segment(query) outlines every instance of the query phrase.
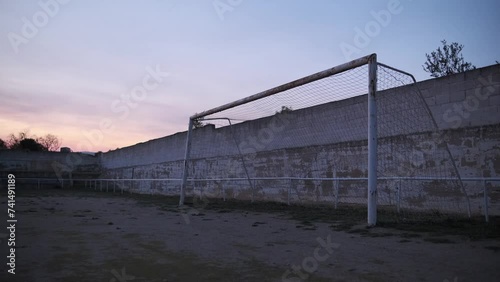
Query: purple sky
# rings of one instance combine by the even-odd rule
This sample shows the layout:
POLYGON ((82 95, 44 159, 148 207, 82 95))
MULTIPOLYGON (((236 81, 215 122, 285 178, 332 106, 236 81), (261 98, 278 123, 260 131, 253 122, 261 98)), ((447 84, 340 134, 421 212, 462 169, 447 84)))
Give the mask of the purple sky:
POLYGON ((465 44, 464 58, 480 68, 500 61, 499 1, 442 1, 380 0, 376 1, 284 0, 184 0, 162 1, 154 0, 136 1, 58 0, 20 1, 0 0, 0 98, 0 138, 6 138, 8 134, 26 130, 39 136, 51 133, 61 137, 63 144, 77 151, 104 151, 126 146, 186 130, 188 117, 193 114, 252 94, 371 53, 377 53, 379 61, 412 73, 421 81, 430 76, 421 69, 426 54, 440 46, 440 39, 465 44), (364 31, 375 21, 379 27, 363 42, 356 41, 359 30, 364 31), (346 46, 352 47, 350 55, 346 51, 346 46))

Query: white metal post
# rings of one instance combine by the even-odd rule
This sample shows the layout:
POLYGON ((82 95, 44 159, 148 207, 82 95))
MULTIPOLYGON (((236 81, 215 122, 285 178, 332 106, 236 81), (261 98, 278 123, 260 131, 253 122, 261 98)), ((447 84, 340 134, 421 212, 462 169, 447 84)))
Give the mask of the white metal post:
POLYGON ((256 187, 255 184, 256 180, 254 178, 253 181, 253 185, 254 186, 250 187, 251 191, 251 203, 255 202, 254 201, 254 187, 256 187))
POLYGON ((338 203, 339 187, 340 189, 339 184, 340 184, 339 179, 336 179, 334 182, 334 187, 335 199, 334 208, 337 209, 338 203))
POLYGON ((287 205, 290 205, 290 197, 292 182, 293 180, 290 178, 288 187, 287 192, 287 205))
POLYGON ((488 205, 488 196, 487 189, 486 180, 483 181, 483 185, 484 191, 483 190, 484 200, 484 210, 485 220, 488 224, 489 220, 488 205))
POLYGON ((194 179, 191 179, 191 184, 193 188, 193 199, 196 195, 196 191, 197 193, 196 188, 196 187, 194 179))
POLYGON ((376 225, 377 219, 377 112, 376 101, 377 79, 377 62, 376 53, 370 56, 368 63, 369 79, 368 106, 368 204, 367 202, 368 210, 368 226, 372 226, 376 225))
POLYGON ((182 179, 179 204, 181 206, 184 204, 185 198, 187 179, 188 169, 188 165, 190 154, 191 147, 192 131, 193 125, 193 121, 190 117, 186 141, 186 148, 184 162, 184 166, 182 175, 182 179))
POLYGON ((396 188, 397 189, 396 193, 397 191, 397 212, 399 215, 400 211, 400 207, 401 191, 402 187, 401 183, 401 179, 399 179, 399 183, 396 188))

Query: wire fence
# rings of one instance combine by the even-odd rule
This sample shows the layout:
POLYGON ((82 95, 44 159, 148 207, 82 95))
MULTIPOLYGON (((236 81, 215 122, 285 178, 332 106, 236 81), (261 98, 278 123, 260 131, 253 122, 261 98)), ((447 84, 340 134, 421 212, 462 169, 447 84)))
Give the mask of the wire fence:
MULTIPOLYGON (((205 199, 217 198, 225 201, 234 200, 267 201, 285 203, 289 205, 298 204, 306 205, 311 204, 321 204, 333 207, 335 209, 342 207, 366 207, 367 199, 367 178, 334 177, 330 178, 274 177, 250 178, 252 185, 248 184, 248 178, 223 178, 189 179, 186 193, 190 196, 205 199)), ((382 177, 378 179, 384 189, 379 189, 378 200, 378 207, 387 214, 409 221, 432 217, 467 217, 468 213, 466 197, 461 190, 442 190, 448 181, 456 181, 452 178, 410 177, 382 177)), ((30 188, 40 190, 56 188, 65 189, 83 189, 87 191, 115 193, 133 193, 172 196, 179 196, 182 179, 119 179, 113 178, 79 179, 31 178, 16 178, 17 189, 30 188)), ((471 212, 473 217, 482 216, 487 223, 490 216, 500 216, 500 178, 463 178, 462 181, 466 184, 468 200, 473 208, 471 212)))

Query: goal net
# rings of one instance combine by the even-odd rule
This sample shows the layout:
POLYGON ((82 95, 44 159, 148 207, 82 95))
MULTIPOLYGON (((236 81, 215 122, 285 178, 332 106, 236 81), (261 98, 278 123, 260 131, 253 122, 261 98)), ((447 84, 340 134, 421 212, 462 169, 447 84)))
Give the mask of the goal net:
POLYGON ((368 208, 368 225, 375 225, 377 208, 402 217, 418 212, 432 212, 436 210, 444 212, 470 213, 470 204, 444 138, 438 129, 433 117, 412 76, 404 72, 376 62, 376 54, 367 56, 195 115, 190 117, 180 201, 183 205, 186 197, 215 197, 256 201, 274 201, 286 203, 320 203, 337 206, 347 205, 368 208))

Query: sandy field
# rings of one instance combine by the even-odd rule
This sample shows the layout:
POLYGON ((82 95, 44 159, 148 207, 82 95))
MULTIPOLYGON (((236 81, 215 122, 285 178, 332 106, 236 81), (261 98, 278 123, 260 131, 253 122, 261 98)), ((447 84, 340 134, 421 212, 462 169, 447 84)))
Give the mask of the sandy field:
MULTIPOLYGON (((500 239, 472 240, 463 236, 445 235, 434 236, 425 232, 405 231, 379 227, 367 229, 362 224, 343 229, 338 220, 330 222, 298 219, 279 212, 238 209, 238 203, 232 203, 231 208, 212 208, 209 201, 180 210, 175 204, 176 198, 152 196, 140 196, 55 190, 17 195, 16 201, 16 238, 15 275, 7 273, 7 263, 9 230, 4 227, 0 232, 2 259, 1 281, 173 281, 497 281, 500 276, 500 239)), ((7 209, 5 194, 0 204, 7 209)), ((6 224, 6 213, 2 212, 2 224, 6 224)))

